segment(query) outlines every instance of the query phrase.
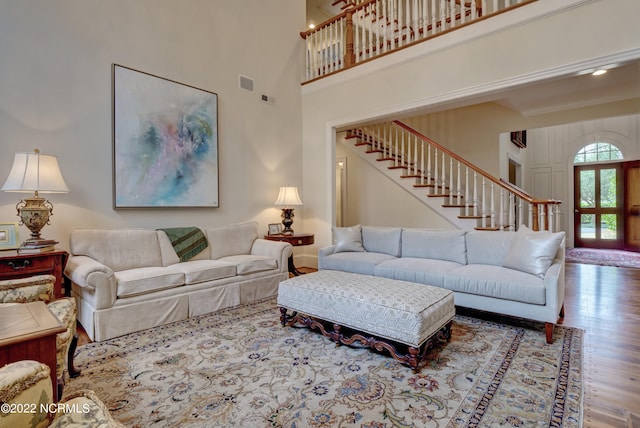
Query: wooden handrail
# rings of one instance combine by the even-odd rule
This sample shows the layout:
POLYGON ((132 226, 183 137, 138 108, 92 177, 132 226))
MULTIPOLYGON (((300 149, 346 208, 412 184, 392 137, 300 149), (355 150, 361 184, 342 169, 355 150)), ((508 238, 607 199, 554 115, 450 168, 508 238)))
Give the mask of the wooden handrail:
POLYGON ((502 179, 495 178, 495 177, 470 162, 469 162, 431 139, 425 136, 412 128, 397 120, 391 121, 398 126, 404 129, 408 132, 427 142, 461 163, 475 171, 481 175, 497 184, 503 188, 532 204, 561 204, 561 201, 552 199, 537 199, 533 197, 528 193, 516 186, 502 179))

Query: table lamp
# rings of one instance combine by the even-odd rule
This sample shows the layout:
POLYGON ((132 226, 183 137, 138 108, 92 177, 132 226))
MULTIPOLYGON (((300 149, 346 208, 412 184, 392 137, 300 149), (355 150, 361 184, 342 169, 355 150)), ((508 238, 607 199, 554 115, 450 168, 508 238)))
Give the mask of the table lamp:
POLYGON ((39 150, 35 149, 33 153, 16 153, 9 175, 1 190, 8 192, 25 193, 34 192, 34 196, 20 201, 16 204, 17 214, 21 220, 20 225, 25 225, 31 232, 31 237, 22 244, 33 244, 48 242, 40 237, 40 231, 45 225, 50 224, 49 219, 52 214, 53 206, 51 202, 39 196, 39 193, 67 193, 69 190, 61 174, 56 156, 40 154, 39 150))
POLYGON ((294 209, 289 206, 299 206, 303 205, 299 195, 297 187, 285 186, 287 187, 280 187, 279 193, 274 205, 284 206, 281 216, 284 227, 283 234, 288 235, 293 235, 294 231, 291 227, 293 223, 294 209))

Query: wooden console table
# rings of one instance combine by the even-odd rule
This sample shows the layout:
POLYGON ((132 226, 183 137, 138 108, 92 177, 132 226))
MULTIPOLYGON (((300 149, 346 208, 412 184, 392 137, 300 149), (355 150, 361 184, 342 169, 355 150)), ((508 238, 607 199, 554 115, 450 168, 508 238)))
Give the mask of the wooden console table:
MULTIPOLYGON (((310 245, 314 243, 314 234, 303 234, 283 235, 285 234, 269 235, 264 236, 265 239, 275 241, 280 241, 287 242, 293 246, 301 246, 310 245)), ((293 255, 291 255, 288 260, 288 269, 294 276, 298 276, 303 274, 297 270, 294 264, 293 255)))
POLYGON ((53 314, 42 301, 28 303, 0 305, 0 366, 10 363, 28 359, 41 362, 49 366, 53 390, 54 402, 58 402, 56 343, 56 335, 67 330, 53 314))
POLYGON ((68 258, 68 252, 61 250, 56 250, 48 252, 35 254, 20 254, 16 251, 0 251, 0 280, 21 278, 44 274, 49 274, 56 277, 56 281, 54 287, 54 298, 60 298, 65 296, 63 271, 68 258))

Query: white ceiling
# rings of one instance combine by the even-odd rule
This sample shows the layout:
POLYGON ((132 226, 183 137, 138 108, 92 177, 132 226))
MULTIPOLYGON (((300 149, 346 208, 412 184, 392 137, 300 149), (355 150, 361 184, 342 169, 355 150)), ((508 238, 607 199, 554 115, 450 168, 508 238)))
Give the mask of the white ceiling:
MULTIPOLYGON (((571 109, 640 98, 640 61, 635 61, 630 63, 618 65, 609 69, 606 74, 599 76, 593 76, 589 73, 581 74, 576 73, 559 78, 550 79, 485 95, 465 101, 455 107, 486 102, 495 102, 505 107, 513 110, 525 116, 557 112, 571 109)), ((335 0, 306 0, 307 10, 307 24, 318 24, 329 19, 339 13, 342 3, 332 6, 335 0)))
POLYGON ((505 93, 492 96, 490 100, 527 116, 554 112, 608 103, 640 98, 640 61, 635 61, 608 70, 604 75, 594 76, 589 73, 578 75, 571 75, 555 79, 551 79, 512 89, 505 93))

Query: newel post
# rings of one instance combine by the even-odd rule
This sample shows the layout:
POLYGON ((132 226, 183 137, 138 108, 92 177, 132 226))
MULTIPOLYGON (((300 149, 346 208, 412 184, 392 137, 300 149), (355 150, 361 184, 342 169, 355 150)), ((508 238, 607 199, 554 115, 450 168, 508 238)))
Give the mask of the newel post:
POLYGON ((533 208, 532 223, 533 223, 531 229, 534 231, 540 231, 539 216, 539 209, 537 201, 533 201, 532 204, 533 208))
POLYGON ((354 42, 353 23, 353 12, 355 8, 351 7, 346 10, 346 25, 345 44, 346 48, 344 58, 344 64, 345 68, 349 68, 355 64, 354 42))

